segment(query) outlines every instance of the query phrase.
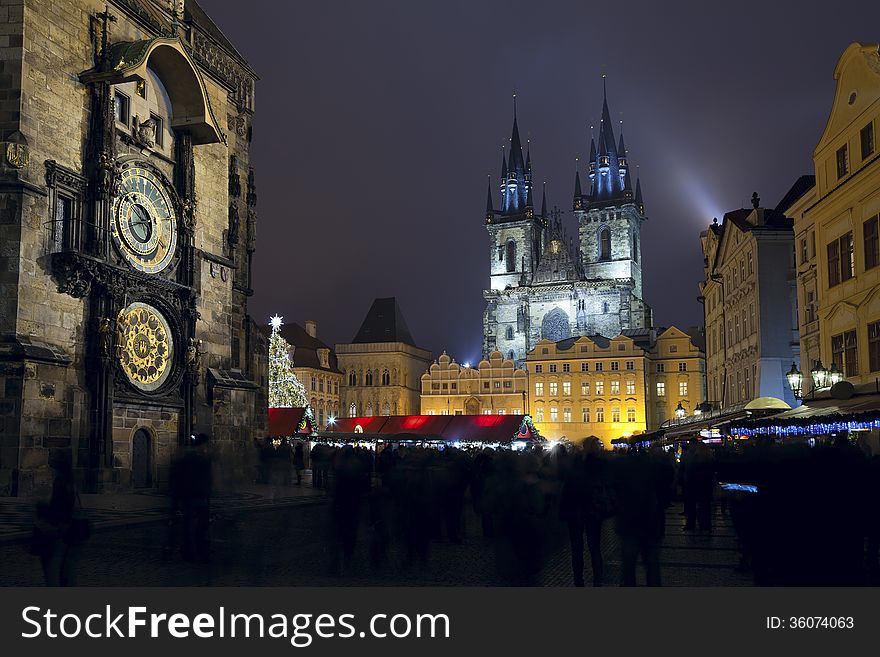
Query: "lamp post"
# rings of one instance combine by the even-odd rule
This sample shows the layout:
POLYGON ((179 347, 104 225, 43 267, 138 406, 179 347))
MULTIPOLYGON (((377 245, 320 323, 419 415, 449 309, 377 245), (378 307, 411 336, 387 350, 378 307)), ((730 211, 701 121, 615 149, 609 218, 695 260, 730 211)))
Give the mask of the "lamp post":
MULTIPOLYGON (((831 369, 825 368, 822 364, 820 360, 816 360, 814 367, 810 371, 810 375, 813 385, 809 395, 810 397, 814 396, 817 391, 829 388, 844 380, 844 375, 833 362, 831 369)), ((802 388, 804 376, 797 368, 794 362, 791 368, 785 375, 789 385, 796 399, 800 400, 804 398, 802 392, 802 388)))
POLYGON ((802 400, 802 392, 803 374, 797 368, 794 362, 792 362, 791 370, 785 375, 791 389, 794 395, 795 399, 802 400))
POLYGON ((817 360, 813 368, 810 372, 814 385, 814 389, 822 389, 828 387, 830 371, 822 365, 821 361, 817 360))
POLYGON ((679 401, 674 413, 677 420, 681 420, 686 416, 686 412, 680 401, 679 401))

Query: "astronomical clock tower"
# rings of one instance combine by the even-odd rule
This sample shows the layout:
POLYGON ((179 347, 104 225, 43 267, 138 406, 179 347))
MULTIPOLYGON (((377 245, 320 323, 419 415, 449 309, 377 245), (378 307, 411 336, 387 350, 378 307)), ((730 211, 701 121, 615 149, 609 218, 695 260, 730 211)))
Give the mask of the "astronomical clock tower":
POLYGON ((164 486, 172 456, 198 433, 207 433, 222 476, 244 475, 242 455, 265 426, 266 342, 247 314, 256 223, 256 189, 249 161, 255 73, 196 2, 140 0, 12 0, 2 18, 10 46, 0 49, 0 70, 11 91, 0 98, 0 392, 0 494, 27 494, 50 484, 52 452, 69 452, 83 490, 94 491, 164 486))

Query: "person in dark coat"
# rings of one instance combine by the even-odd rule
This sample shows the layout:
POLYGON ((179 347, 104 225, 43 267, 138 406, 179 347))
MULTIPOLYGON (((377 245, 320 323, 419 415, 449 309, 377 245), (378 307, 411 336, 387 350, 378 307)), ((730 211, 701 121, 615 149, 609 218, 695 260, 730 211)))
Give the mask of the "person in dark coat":
POLYGON ((174 463, 169 477, 174 505, 182 513, 182 557, 188 561, 200 560, 207 562, 210 558, 210 540, 209 535, 210 513, 210 501, 212 484, 211 463, 207 453, 209 437, 205 434, 200 434, 195 437, 191 446, 186 447, 182 456, 174 463))
POLYGON ((660 543, 665 529, 665 501, 670 496, 666 489, 670 483, 663 468, 646 452, 634 450, 617 459, 615 466, 615 487, 617 506, 617 531, 620 537, 621 555, 621 586, 635 586, 637 557, 642 556, 648 586, 661 586, 659 559, 660 543))
POLYGON ((78 499, 73 480, 72 460, 70 454, 64 451, 56 451, 51 454, 49 464, 55 473, 50 501, 38 503, 33 550, 40 556, 45 579, 46 586, 75 586, 74 570, 77 548, 74 541, 70 540, 69 531, 73 518, 78 499))
POLYGON ((293 465, 297 478, 296 485, 301 487, 302 479, 302 473, 305 467, 305 461, 303 444, 301 442, 297 442, 293 454, 293 465))

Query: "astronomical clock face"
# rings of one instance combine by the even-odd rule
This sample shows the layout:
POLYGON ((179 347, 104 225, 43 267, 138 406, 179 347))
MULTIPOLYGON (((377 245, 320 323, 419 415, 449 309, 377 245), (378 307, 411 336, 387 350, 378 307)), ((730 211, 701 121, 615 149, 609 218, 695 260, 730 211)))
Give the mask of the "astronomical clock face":
POLYGON ((131 383, 141 390, 150 391, 157 389, 164 383, 170 372, 174 346, 170 328, 166 320, 156 308, 143 303, 133 303, 121 311, 117 320, 122 346, 120 353, 120 364, 131 383))
POLYGON ((145 167, 131 166, 122 170, 117 196, 114 203, 111 231, 118 248, 133 267, 145 273, 151 274, 161 272, 170 264, 174 256, 177 242, 177 224, 172 203, 165 184, 157 174, 145 167))

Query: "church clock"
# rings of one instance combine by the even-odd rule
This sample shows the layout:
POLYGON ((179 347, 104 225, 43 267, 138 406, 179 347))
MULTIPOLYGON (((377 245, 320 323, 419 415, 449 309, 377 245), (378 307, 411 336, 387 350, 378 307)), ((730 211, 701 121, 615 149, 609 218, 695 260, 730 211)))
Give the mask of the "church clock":
POLYGON ((118 249, 129 263, 137 270, 150 274, 158 273, 168 267, 174 256, 177 243, 177 222, 168 187, 159 175, 144 166, 133 165, 122 169, 113 208, 111 232, 118 249))
POLYGON ((139 389, 147 392, 156 390, 162 385, 170 374, 174 348, 172 333, 168 323, 159 310, 147 304, 137 302, 131 304, 122 310, 117 318, 118 342, 118 354, 121 367, 132 384, 139 389))

